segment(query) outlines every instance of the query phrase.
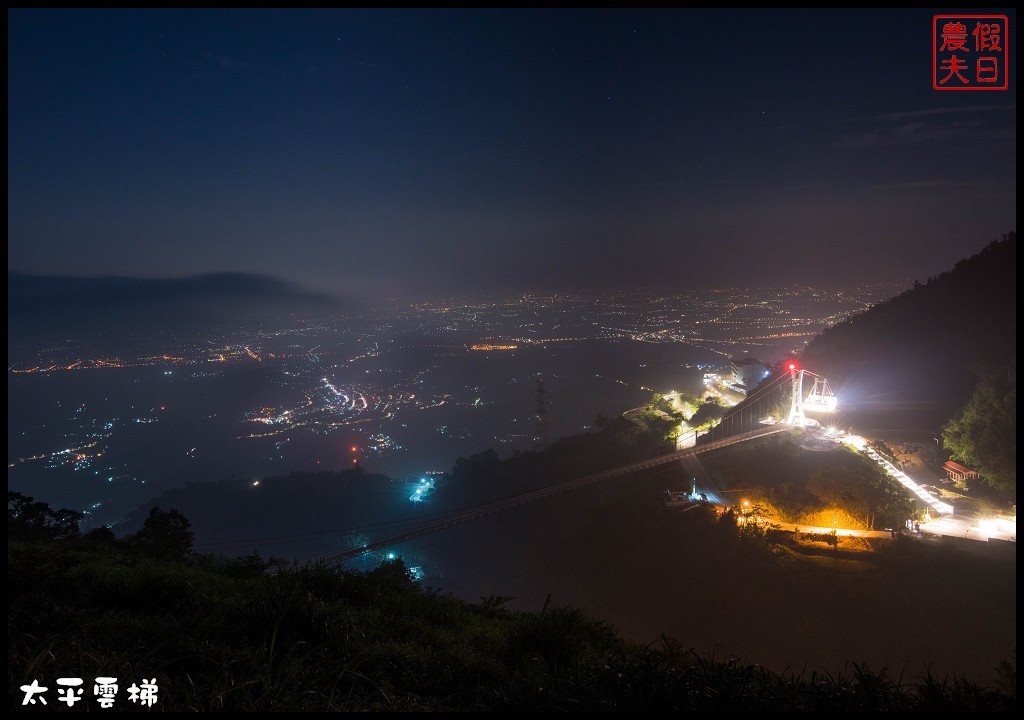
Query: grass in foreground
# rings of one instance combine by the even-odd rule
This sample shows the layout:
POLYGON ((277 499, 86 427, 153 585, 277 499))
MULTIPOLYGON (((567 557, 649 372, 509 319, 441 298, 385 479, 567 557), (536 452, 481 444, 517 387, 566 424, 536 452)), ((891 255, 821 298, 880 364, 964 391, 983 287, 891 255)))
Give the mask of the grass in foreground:
POLYGON ((473 604, 417 587, 399 561, 363 575, 319 566, 268 572, 259 560, 156 560, 118 544, 76 539, 59 542, 9 541, 9 668, 12 706, 21 707, 18 686, 35 678, 115 676, 126 679, 157 676, 161 710, 754 710, 1014 710, 1015 697, 959 679, 926 677, 909 682, 853 664, 843 676, 813 674, 781 676, 754 665, 700 657, 671 642, 645 648, 625 641, 606 625, 570 608, 520 614, 505 610, 499 597, 473 604))

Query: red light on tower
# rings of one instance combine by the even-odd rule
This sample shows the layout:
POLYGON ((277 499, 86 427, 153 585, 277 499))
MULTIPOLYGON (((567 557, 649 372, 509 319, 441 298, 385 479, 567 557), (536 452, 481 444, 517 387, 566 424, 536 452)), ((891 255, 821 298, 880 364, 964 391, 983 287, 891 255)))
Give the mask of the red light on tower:
POLYGON ((791 361, 788 365, 788 370, 792 372, 792 371, 796 371, 797 367, 796 363, 791 361))
POLYGON ((358 451, 358 447, 356 446, 352 446, 351 448, 351 452, 354 453, 355 453, 358 451))

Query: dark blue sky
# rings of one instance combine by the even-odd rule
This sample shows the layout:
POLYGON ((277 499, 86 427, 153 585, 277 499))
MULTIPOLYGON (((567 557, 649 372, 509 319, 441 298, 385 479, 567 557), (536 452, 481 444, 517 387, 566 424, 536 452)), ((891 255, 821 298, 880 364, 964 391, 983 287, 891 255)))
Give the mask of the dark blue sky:
POLYGON ((324 289, 354 293, 449 293, 490 288, 575 289, 653 284, 669 286, 924 279, 1015 226, 1015 65, 1008 92, 939 93, 930 88, 931 11, 501 11, 14 11, 9 11, 9 267, 31 273, 163 276, 226 270, 269 273, 324 289))

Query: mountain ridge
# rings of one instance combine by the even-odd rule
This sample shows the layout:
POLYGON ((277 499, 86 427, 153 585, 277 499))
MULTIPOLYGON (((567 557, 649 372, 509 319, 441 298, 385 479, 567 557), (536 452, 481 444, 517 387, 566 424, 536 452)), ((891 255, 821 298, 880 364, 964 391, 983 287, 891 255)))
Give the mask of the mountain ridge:
POLYGON ((884 398, 891 402, 931 402, 952 408, 961 405, 983 373, 1000 371, 1015 365, 1016 338, 1015 333, 1016 234, 1012 232, 991 243, 971 257, 960 260, 951 269, 866 310, 820 333, 801 354, 805 362, 829 378, 839 395, 856 404, 884 398))
POLYGON ((354 304, 348 297, 317 292, 270 275, 229 272, 194 275, 174 278, 151 278, 109 275, 95 276, 34 275, 12 272, 8 274, 8 323, 16 340, 75 336, 122 338, 131 333, 176 330, 205 325, 259 324, 297 313, 319 316, 351 310, 354 304))

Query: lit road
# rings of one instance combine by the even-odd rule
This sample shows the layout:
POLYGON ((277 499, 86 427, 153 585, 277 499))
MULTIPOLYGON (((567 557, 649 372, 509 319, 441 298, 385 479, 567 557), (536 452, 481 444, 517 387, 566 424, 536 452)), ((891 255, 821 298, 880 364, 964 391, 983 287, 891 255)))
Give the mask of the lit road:
POLYGON ((711 395, 717 398, 725 407, 730 407, 734 406, 744 399, 744 396, 731 388, 727 384, 719 375, 715 374, 713 378, 709 378, 705 380, 705 390, 707 395, 711 395))
MULTIPOLYGON (((758 516, 757 521, 762 522, 766 528, 790 532, 796 532, 800 534, 823 534, 830 535, 834 532, 839 537, 851 537, 877 539, 892 539, 892 533, 888 530, 866 530, 833 526, 826 527, 780 521, 772 517, 758 516)), ((704 492, 711 504, 723 510, 733 507, 719 500, 710 492, 704 492)), ((743 524, 747 521, 747 517, 741 513, 737 517, 738 524, 743 524)))
POLYGON ((956 514, 954 506, 941 500, 921 486, 908 475, 872 449, 865 438, 855 435, 846 435, 841 438, 842 442, 859 451, 876 463, 886 474, 901 484, 912 494, 929 507, 936 517, 929 522, 920 524, 921 535, 960 537, 982 541, 993 539, 1016 542, 1016 524, 1015 517, 999 516, 972 516, 961 514, 956 514))
POLYGON ((836 535, 840 537, 850 537, 884 539, 892 539, 891 531, 881 530, 864 530, 848 528, 811 526, 804 524, 768 521, 770 528, 786 531, 793 531, 803 534, 830 534, 835 530, 836 535))
POLYGON ((1001 517, 974 517, 954 514, 940 517, 927 523, 921 523, 920 528, 922 535, 959 537, 982 541, 987 541, 991 539, 1016 542, 1016 525, 1015 518, 1001 517))
MULTIPOLYGON (((743 398, 741 394, 730 388, 724 379, 716 373, 705 373, 703 397, 711 396, 718 399, 724 407, 731 408, 738 404, 743 398)), ((695 444, 697 435, 695 430, 689 423, 687 418, 679 422, 679 432, 676 442, 676 450, 682 450, 691 447, 695 444)), ((678 392, 674 391, 664 395, 675 411, 685 413, 692 409, 681 401, 678 392)))
MULTIPOLYGON (((991 539, 1016 542, 1016 518, 1006 516, 972 516, 954 513, 954 507, 938 498, 868 446, 868 441, 861 436, 844 434, 840 436, 832 436, 833 440, 848 445, 872 460, 891 478, 898 482, 920 501, 928 506, 937 517, 929 522, 920 524, 921 536, 963 538, 985 542, 991 539)), ((837 536, 884 539, 892 539, 890 530, 864 530, 849 528, 820 527, 796 523, 780 522, 771 518, 762 518, 770 527, 786 531, 796 531, 803 534, 831 534, 835 528, 837 536)), ((704 490, 705 494, 712 504, 724 509, 730 505, 708 490, 704 490)))

